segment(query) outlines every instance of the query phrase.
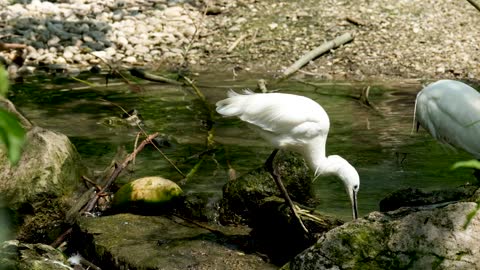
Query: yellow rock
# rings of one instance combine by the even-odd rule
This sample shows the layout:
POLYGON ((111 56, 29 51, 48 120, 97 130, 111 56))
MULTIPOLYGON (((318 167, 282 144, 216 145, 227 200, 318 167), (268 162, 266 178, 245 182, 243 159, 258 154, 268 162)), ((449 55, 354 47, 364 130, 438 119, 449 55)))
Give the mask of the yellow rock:
POLYGON ((121 187, 115 194, 113 202, 113 206, 117 207, 120 206, 136 206, 147 205, 149 206, 162 205, 178 197, 182 194, 182 189, 177 184, 170 180, 156 176, 152 176, 150 177, 146 177, 135 180, 121 187))

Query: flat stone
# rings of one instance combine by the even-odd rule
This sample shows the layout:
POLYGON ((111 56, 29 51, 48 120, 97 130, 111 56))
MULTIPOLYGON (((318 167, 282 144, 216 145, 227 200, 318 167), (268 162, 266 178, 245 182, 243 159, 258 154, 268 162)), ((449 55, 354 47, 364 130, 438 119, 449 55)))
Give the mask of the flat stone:
POLYGON ((120 214, 95 218, 82 218, 79 222, 79 230, 74 233, 74 240, 82 254, 88 254, 89 259, 98 262, 98 266, 104 269, 166 269, 173 270, 196 269, 200 270, 215 269, 256 269, 260 270, 277 269, 277 267, 263 261, 260 257, 253 254, 249 254, 242 250, 238 240, 247 237, 248 231, 227 227, 214 227, 223 233, 222 234, 214 233, 206 229, 187 222, 179 218, 169 218, 158 216, 142 216, 130 214, 120 214))

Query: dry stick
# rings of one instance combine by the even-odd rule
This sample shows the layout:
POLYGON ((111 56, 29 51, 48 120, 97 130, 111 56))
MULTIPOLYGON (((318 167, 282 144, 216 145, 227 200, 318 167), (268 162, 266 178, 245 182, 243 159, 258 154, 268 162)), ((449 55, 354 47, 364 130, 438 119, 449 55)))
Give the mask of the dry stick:
POLYGON ((239 43, 247 37, 250 35, 248 34, 243 34, 238 38, 231 44, 227 50, 228 53, 232 52, 238 45, 239 43))
MULTIPOLYGON (((193 82, 192 80, 185 76, 182 76, 186 83, 188 85, 193 89, 198 97, 202 102, 204 106, 208 112, 207 119, 207 121, 213 121, 214 115, 214 110, 213 110, 203 94, 193 82)), ((207 136, 206 141, 207 151, 208 151, 214 147, 214 130, 213 125, 208 127, 207 136)), ((193 176, 198 170, 205 159, 205 156, 202 156, 201 158, 190 171, 185 178, 183 182, 184 182, 193 176)))
MULTIPOLYGON (((157 82, 161 82, 184 86, 187 85, 191 87, 204 106, 208 112, 207 119, 209 121, 213 121, 214 115, 214 111, 209 104, 203 94, 193 82, 192 80, 185 76, 182 76, 184 82, 181 82, 169 79, 159 76, 155 75, 136 69, 131 69, 130 71, 131 75, 144 79, 157 82)), ((207 138, 207 149, 213 148, 214 142, 214 128, 210 127, 208 131, 207 138)), ((189 177, 193 175, 203 161, 204 160, 200 160, 199 164, 195 165, 191 171, 186 175, 182 174, 185 178, 184 180, 188 179, 189 177)), ((177 168, 177 171, 181 172, 177 168)), ((183 180, 182 183, 186 183, 183 180)), ((161 152, 164 156, 166 155, 161 152)))
POLYGON ((94 181, 90 179, 86 176, 82 176, 82 178, 85 182, 89 183, 97 189, 98 190, 96 191, 101 190, 101 186, 99 185, 94 181))
POLYGON ((320 46, 312 50, 303 56, 283 72, 282 78, 287 78, 305 65, 312 60, 324 53, 339 46, 349 42, 353 40, 353 35, 349 33, 346 33, 338 37, 333 40, 326 42, 320 46))
MULTIPOLYGON (((173 168, 183 177, 185 177, 185 174, 167 157, 165 153, 158 148, 155 144, 151 144, 173 168)), ((109 103, 117 107, 121 110, 126 114, 130 116, 130 115, 124 108, 117 104, 110 101, 103 99, 99 99, 101 100, 109 103)), ((148 136, 147 134, 139 124, 137 124, 137 126, 142 133, 146 136, 148 136)), ((135 142, 135 147, 136 147, 138 140, 138 135, 135 142)))
POLYGON ((50 244, 53 248, 57 248, 65 239, 68 235, 72 233, 73 229, 71 226, 70 228, 60 235, 55 241, 50 244))
POLYGON ((153 145, 152 141, 158 134, 159 133, 155 133, 151 135, 150 135, 140 143, 140 145, 130 154, 126 157, 122 164, 120 164, 110 176, 107 182, 103 188, 98 192, 95 195, 92 199, 87 205, 82 212, 91 212, 92 210, 95 206, 99 198, 99 194, 105 193, 107 191, 123 169, 127 167, 128 163, 132 161, 136 156, 147 144, 152 143, 153 145))
POLYGON ((0 51, 10 50, 15 49, 22 49, 27 48, 27 45, 23 44, 13 43, 6 43, 0 42, 0 51))
POLYGON ((167 83, 175 85, 184 85, 183 83, 178 81, 174 80, 164 77, 158 75, 154 75, 135 68, 133 68, 129 70, 131 75, 139 78, 152 81, 157 82, 167 83))
POLYGON ((479 11, 480 11, 480 4, 474 0, 466 0, 479 11))
MULTIPOLYGON (((186 82, 195 92, 198 97, 202 102, 204 106, 208 112, 208 119, 206 120, 213 121, 214 115, 215 115, 214 110, 213 110, 203 94, 193 82, 192 80, 185 76, 181 76, 186 82)), ((214 130, 213 126, 208 129, 207 140, 207 148, 209 149, 213 147, 214 143, 214 130)))

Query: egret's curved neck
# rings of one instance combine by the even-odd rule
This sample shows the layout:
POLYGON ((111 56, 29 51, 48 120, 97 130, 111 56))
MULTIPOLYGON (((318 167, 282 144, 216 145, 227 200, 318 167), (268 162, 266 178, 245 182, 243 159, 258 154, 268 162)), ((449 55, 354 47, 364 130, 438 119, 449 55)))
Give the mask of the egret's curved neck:
POLYGON ((304 150, 302 154, 307 162, 310 168, 315 172, 315 176, 326 175, 331 174, 335 174, 335 171, 339 168, 335 168, 335 163, 333 159, 329 157, 326 157, 325 145, 326 143, 326 138, 320 137, 318 139, 312 140, 308 146, 304 148, 304 150))
POLYGON ((321 176, 332 175, 339 175, 340 171, 343 166, 343 162, 339 162, 339 159, 343 159, 341 157, 337 156, 331 156, 327 157, 323 156, 323 158, 319 157, 312 159, 310 166, 314 171, 315 175, 315 177, 321 176))

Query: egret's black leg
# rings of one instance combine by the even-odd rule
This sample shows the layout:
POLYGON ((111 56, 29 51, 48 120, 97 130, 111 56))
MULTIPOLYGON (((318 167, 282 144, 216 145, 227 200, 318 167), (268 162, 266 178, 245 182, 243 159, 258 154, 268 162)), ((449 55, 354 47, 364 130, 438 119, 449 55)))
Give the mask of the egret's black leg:
POLYGON ((273 163, 275 156, 278 152, 280 150, 276 149, 270 154, 270 155, 266 161, 265 164, 266 168, 269 172, 276 183, 281 192, 281 193, 284 197, 285 201, 287 202, 293 213, 296 218, 304 231, 308 234, 308 230, 307 229, 303 223, 300 217, 296 211, 294 204, 281 180, 279 175, 275 169, 274 168, 273 163))

